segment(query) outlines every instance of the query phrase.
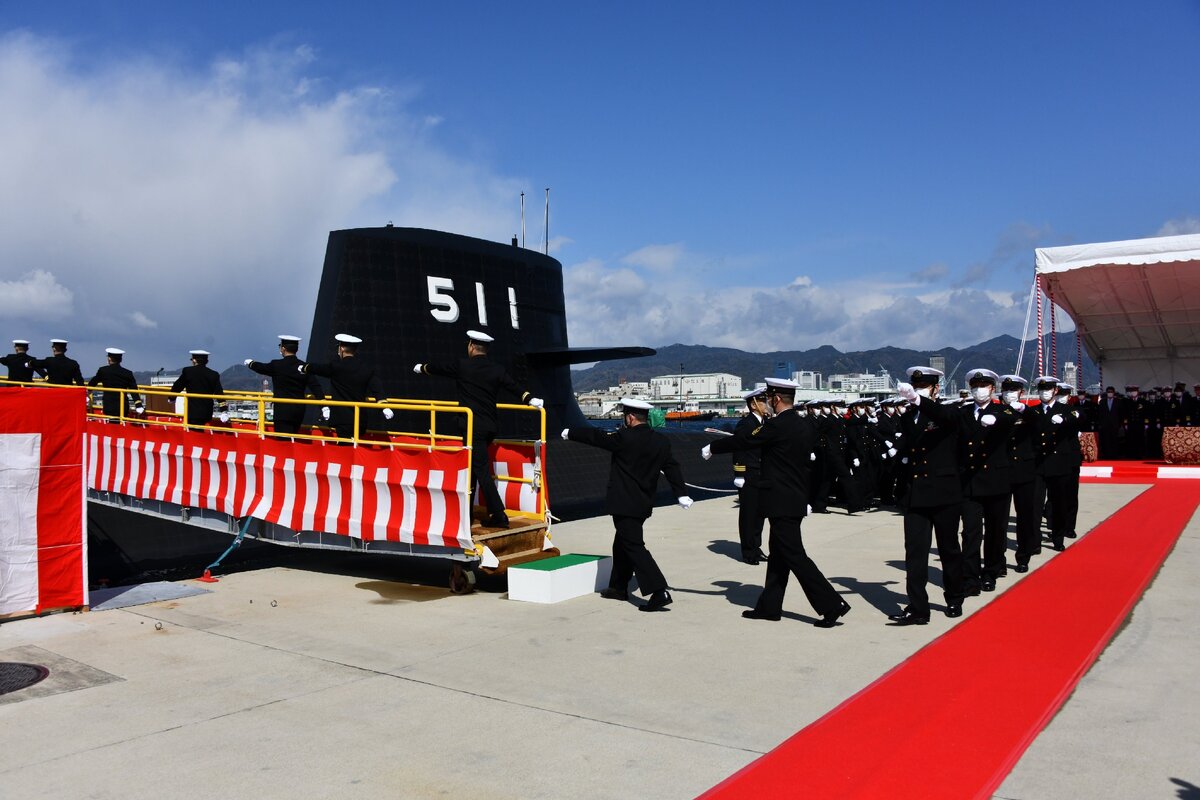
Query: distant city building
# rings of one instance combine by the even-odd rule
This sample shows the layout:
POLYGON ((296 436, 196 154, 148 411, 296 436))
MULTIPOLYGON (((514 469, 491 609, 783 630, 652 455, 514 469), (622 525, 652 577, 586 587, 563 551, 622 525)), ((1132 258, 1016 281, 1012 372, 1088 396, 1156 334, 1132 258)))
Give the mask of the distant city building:
POLYGON ((781 361, 776 363, 772 377, 782 379, 789 379, 794 371, 794 366, 792 362, 785 362, 781 361))
POLYGON ((938 370, 944 374, 945 372, 945 356, 931 356, 929 362, 929 366, 934 369, 938 370))
POLYGON ((1079 389, 1078 376, 1078 366, 1072 361, 1066 361, 1063 367, 1062 377, 1062 381, 1069 384, 1079 389))
POLYGON ((799 389, 806 390, 818 390, 822 389, 822 374, 818 372, 801 370, 791 373, 791 379, 797 383, 799 389))
POLYGON ((875 374, 858 373, 830 375, 828 379, 828 391, 840 394, 848 393, 867 394, 888 394, 892 392, 893 382, 891 376, 885 369, 875 374))
POLYGON ((668 375, 653 377, 650 381, 650 396, 655 400, 708 399, 741 397, 741 378, 736 375, 721 373, 702 373, 700 374, 668 375))

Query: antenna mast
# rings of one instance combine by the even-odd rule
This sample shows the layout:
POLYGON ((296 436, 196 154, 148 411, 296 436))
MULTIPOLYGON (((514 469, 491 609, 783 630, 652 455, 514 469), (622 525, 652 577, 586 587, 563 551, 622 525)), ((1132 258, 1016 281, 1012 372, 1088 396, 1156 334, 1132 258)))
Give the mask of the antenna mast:
POLYGON ((526 233, 525 218, 525 194, 522 190, 520 194, 520 212, 521 234, 521 246, 523 250, 525 247, 525 237, 526 233))
POLYGON ((545 232, 544 253, 548 256, 549 238, 549 195, 550 189, 548 186, 545 190, 546 195, 545 206, 545 232))

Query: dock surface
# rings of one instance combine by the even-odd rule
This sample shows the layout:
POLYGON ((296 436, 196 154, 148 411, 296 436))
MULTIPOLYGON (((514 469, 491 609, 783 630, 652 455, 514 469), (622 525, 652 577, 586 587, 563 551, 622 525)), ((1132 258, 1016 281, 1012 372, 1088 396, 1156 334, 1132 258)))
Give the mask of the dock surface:
MULTIPOLYGON (((703 793, 843 702, 1027 577, 1010 572, 996 593, 968 599, 963 620, 940 615, 940 591, 930 591, 936 610, 928 626, 897 628, 884 623, 904 601, 901 519, 892 512, 817 515, 804 522, 805 547, 853 608, 840 627, 822 631, 797 584, 789 584, 783 620, 774 623, 741 619, 758 595, 765 568, 739 562, 734 500, 718 497, 690 509, 659 508, 646 525, 646 541, 671 583, 675 602, 666 613, 640 613, 634 605, 587 596, 550 606, 520 603, 493 591, 453 597, 445 587, 345 569, 318 571, 278 567, 227 575, 206 594, 107 611, 55 615, 0 624, 0 661, 31 661, 51 667, 50 679, 0 699, 0 781, 6 798, 312 797, 689 798, 703 793)), ((1125 625, 994 794, 995 798, 1200 798, 1199 600, 1194 576, 1200 573, 1200 528, 1193 518, 1125 625)), ((565 552, 606 554, 611 547, 611 519, 604 517, 554 525, 554 543, 565 552)), ((1085 484, 1081 489, 1081 536, 1143 490, 1145 486, 1085 484)), ((1044 610, 1071 625, 1073 598, 1063 595, 1044 610)), ((1033 568, 1071 553, 1044 552, 1033 568)), ((953 732, 940 745, 953 758, 953 732)), ((844 758, 871 759, 866 749, 844 758)))

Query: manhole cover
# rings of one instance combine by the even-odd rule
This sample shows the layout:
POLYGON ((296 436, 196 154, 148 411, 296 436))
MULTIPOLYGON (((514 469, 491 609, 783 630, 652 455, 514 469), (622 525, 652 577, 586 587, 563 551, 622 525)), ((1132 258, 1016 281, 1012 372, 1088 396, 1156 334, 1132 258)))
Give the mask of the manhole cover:
POLYGON ((0 662, 0 695, 17 691, 38 683, 48 676, 49 670, 45 667, 34 664, 11 662, 0 662))

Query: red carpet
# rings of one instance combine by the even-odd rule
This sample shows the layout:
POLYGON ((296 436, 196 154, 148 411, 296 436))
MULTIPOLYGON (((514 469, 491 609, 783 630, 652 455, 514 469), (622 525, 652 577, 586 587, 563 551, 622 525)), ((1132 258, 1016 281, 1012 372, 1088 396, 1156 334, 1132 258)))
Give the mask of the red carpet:
POLYGON ((1127 617, 1200 503, 1200 481, 1159 481, 1060 554, 1027 575, 1024 580, 817 721, 701 796, 705 798, 797 797, 814 798, 990 798, 1028 746, 1058 710, 1127 617))

